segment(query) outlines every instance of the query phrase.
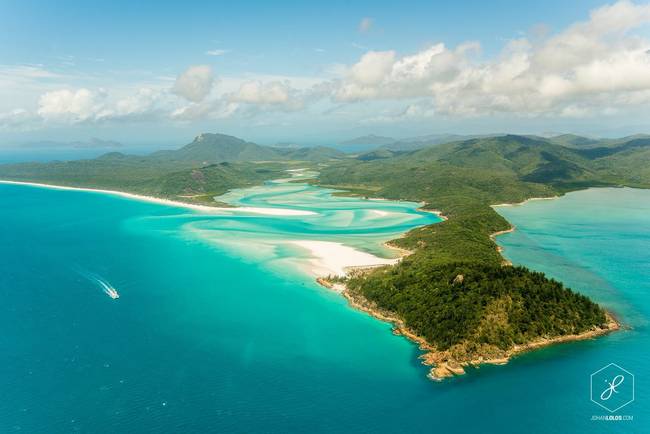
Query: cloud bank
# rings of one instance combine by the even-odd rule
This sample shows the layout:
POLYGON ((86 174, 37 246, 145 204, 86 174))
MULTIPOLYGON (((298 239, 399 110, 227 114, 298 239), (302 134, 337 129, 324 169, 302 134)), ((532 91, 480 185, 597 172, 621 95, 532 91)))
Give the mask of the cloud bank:
MULTIPOLYGON (((15 108, 0 114, 0 127, 17 129, 56 123, 72 124, 150 119, 187 122, 204 119, 247 118, 270 113, 290 115, 325 106, 316 116, 342 112, 341 107, 367 107, 366 113, 357 122, 394 122, 406 119, 486 117, 501 115, 521 117, 551 117, 568 118, 612 115, 631 108, 647 108, 650 103, 650 41, 634 32, 650 23, 650 4, 636 4, 625 0, 593 10, 585 21, 575 23, 554 34, 534 28, 530 36, 507 41, 497 55, 484 59, 479 41, 468 41, 451 47, 440 41, 414 53, 400 53, 394 50, 368 50, 351 64, 339 64, 323 72, 323 78, 312 80, 308 83, 290 78, 266 77, 229 80, 238 84, 229 87, 220 85, 224 79, 217 80, 211 66, 195 65, 157 86, 125 86, 119 89, 89 86, 49 88, 38 96, 36 109, 15 108), (387 103, 381 110, 373 112, 379 103, 387 103)), ((60 77, 40 67, 0 66, 0 88, 38 88, 34 83, 44 86, 60 77)), ((373 20, 365 17, 359 24, 358 30, 365 33, 372 28, 373 20)), ((213 50, 205 53, 214 56, 224 54, 226 50, 213 50)))
POLYGON ((371 51, 363 55, 358 62, 348 67, 344 77, 335 89, 333 99, 343 102, 357 102, 376 99, 395 99, 426 98, 438 114, 468 116, 490 115, 496 113, 516 113, 528 116, 551 114, 561 116, 613 110, 622 105, 647 103, 650 89, 650 41, 629 34, 630 31, 650 22, 650 5, 636 5, 626 0, 593 11, 588 21, 577 23, 548 39, 532 42, 526 38, 510 40, 497 58, 482 62, 473 59, 481 51, 479 42, 468 42, 449 49, 441 42, 417 53, 400 57, 393 51, 371 51))
POLYGON ((199 102, 206 98, 211 91, 215 80, 211 67, 204 65, 190 67, 176 78, 172 91, 173 93, 193 102, 199 102))

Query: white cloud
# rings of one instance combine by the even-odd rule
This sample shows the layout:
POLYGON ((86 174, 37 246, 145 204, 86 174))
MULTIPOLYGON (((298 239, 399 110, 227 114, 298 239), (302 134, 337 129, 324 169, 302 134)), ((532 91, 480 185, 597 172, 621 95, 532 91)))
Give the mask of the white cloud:
POLYGON ((211 91, 215 80, 211 66, 199 65, 197 66, 192 66, 178 76, 172 89, 172 92, 192 102, 199 102, 206 98, 211 91))
POLYGON ((124 96, 110 95, 105 89, 93 90, 82 88, 75 90, 61 89, 44 93, 40 98, 36 114, 39 119, 51 123, 55 122, 71 124, 89 122, 124 121, 132 121, 157 117, 164 117, 169 108, 163 94, 160 90, 144 87, 124 96))
POLYGON ((362 56, 359 62, 350 68, 350 77, 352 81, 362 85, 375 85, 380 83, 390 71, 395 61, 395 51, 389 51, 381 52, 371 51, 362 56))
POLYGON ((36 126, 39 120, 39 117, 22 108, 18 108, 5 113, 0 113, 0 130, 6 129, 7 130, 29 130, 36 126))
POLYGON ((205 52, 206 55, 213 56, 221 56, 228 53, 231 50, 221 49, 212 49, 214 50, 209 50, 205 52))
POLYGON ((269 107, 272 106, 285 110, 297 110, 303 107, 303 102, 298 91, 292 87, 288 81, 273 81, 269 82, 255 81, 249 81, 242 84, 237 91, 231 94, 227 95, 227 99, 233 102, 245 103, 249 104, 269 107))
POLYGON ((202 119, 223 119, 228 118, 236 114, 240 107, 238 103, 217 100, 210 103, 194 103, 178 108, 171 113, 171 119, 178 121, 194 121, 202 119))
POLYGON ((341 102, 422 98, 430 98, 434 109, 439 114, 476 116, 507 112, 528 116, 543 115, 573 116, 594 111, 584 108, 595 104, 599 114, 612 112, 612 104, 638 104, 640 100, 647 102, 647 98, 632 97, 636 93, 650 91, 650 41, 629 33, 635 29, 650 22, 650 5, 638 5, 624 0, 592 11, 589 21, 577 23, 557 34, 545 39, 536 34, 532 42, 526 38, 510 41, 498 56, 488 61, 476 62, 472 54, 480 49, 479 44, 472 42, 449 48, 440 43, 411 55, 399 57, 394 51, 366 52, 357 63, 347 67, 343 79, 338 81, 333 92, 333 100, 341 102))
POLYGON ((170 105, 165 100, 165 95, 161 90, 148 87, 143 87, 138 89, 135 93, 117 99, 100 114, 97 120, 140 120, 165 117, 165 112, 169 110, 170 105))
MULTIPOLYGON (((152 71, 124 74, 118 79, 88 74, 75 74, 39 65, 0 65, 0 128, 23 128, 44 123, 124 122, 148 119, 185 121, 247 117, 265 114, 274 121, 298 118, 296 112, 289 118, 286 113, 305 110, 304 119, 308 119, 308 108, 329 117, 354 122, 395 122, 473 116, 567 117, 578 118, 619 115, 636 110, 641 114, 650 104, 650 41, 637 30, 650 23, 650 5, 621 1, 592 11, 587 20, 576 23, 555 34, 535 27, 531 35, 508 41, 496 56, 480 57, 480 43, 470 41, 453 47, 438 42, 413 53, 405 54, 392 50, 375 51, 363 48, 364 52, 355 63, 325 66, 317 78, 247 73, 239 76, 221 77, 217 84, 211 67, 204 65, 192 66, 176 77, 152 71)), ((373 21, 360 22, 359 30, 371 30, 373 21)), ((215 49, 205 54, 222 56, 227 50, 215 49)))
POLYGON ((0 112, 9 111, 13 110, 17 104, 24 108, 29 107, 34 108, 40 95, 49 90, 59 89, 65 86, 67 82, 81 79, 78 75, 65 74, 54 71, 41 65, 0 65, 0 112))
POLYGON ((82 88, 75 91, 65 89, 47 92, 40 97, 39 102, 38 114, 45 120, 65 120, 73 123, 80 122, 95 118, 100 114, 104 106, 105 95, 103 91, 95 92, 85 88, 82 88))
POLYGON ((433 90, 432 86, 443 86, 457 76, 462 65, 467 63, 465 55, 477 46, 473 44, 463 44, 453 51, 447 50, 443 44, 437 44, 429 48, 413 55, 398 58, 394 51, 387 51, 379 52, 371 51, 362 56, 359 62, 349 67, 346 76, 334 96, 337 101, 355 101, 367 99, 386 98, 402 98, 432 95, 433 90))
POLYGON ((359 23, 358 27, 358 31, 362 33, 366 33, 370 31, 373 27, 374 21, 372 18, 368 17, 363 17, 359 23))

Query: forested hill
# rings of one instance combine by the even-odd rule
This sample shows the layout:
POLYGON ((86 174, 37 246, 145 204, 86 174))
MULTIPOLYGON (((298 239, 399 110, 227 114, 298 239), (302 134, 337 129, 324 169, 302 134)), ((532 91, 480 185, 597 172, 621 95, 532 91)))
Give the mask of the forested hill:
POLYGON ((440 210, 449 219, 437 224, 415 229, 391 243, 414 252, 395 267, 380 269, 348 280, 349 293, 360 304, 368 304, 398 317, 413 331, 445 354, 440 361, 461 364, 471 360, 507 357, 516 345, 607 327, 604 312, 592 302, 540 274, 522 268, 502 267, 503 260, 490 234, 510 229, 510 224, 492 209, 493 204, 519 202, 532 197, 549 197, 592 186, 621 186, 650 187, 650 144, 626 141, 611 146, 608 153, 564 147, 542 138, 507 135, 443 144, 412 152, 365 160, 363 155, 353 162, 344 162, 321 169, 320 185, 342 188, 359 195, 426 202, 425 208, 440 210))
POLYGON ((280 158, 273 148, 258 145, 254 143, 245 141, 236 137, 222 134, 212 134, 204 133, 197 136, 194 141, 176 150, 166 150, 153 153, 150 157, 152 160, 169 161, 184 161, 202 163, 216 163, 226 161, 230 162, 241 161, 253 161, 276 160, 280 158))
POLYGON ((519 202, 532 197, 549 197, 592 186, 628 186, 645 188, 650 187, 650 139, 632 138, 610 147, 608 153, 591 152, 561 146, 544 139, 524 136, 506 135, 497 137, 479 138, 429 147, 421 150, 367 160, 361 154, 356 161, 345 161, 323 168, 318 182, 322 185, 344 188, 356 194, 426 202, 426 207, 442 211, 450 219, 443 223, 413 230, 409 235, 393 242, 405 248, 428 247, 418 249, 424 253, 435 252, 431 259, 439 261, 471 260, 501 262, 489 234, 507 229, 511 226, 491 208, 492 204, 519 202))
POLYGON ((266 180, 286 176, 286 168, 301 167, 318 162, 330 162, 342 158, 346 155, 332 148, 318 147, 285 149, 262 146, 229 135, 205 133, 196 137, 193 142, 176 150, 166 150, 143 156, 131 155, 118 152, 111 152, 94 159, 40 163, 25 163, 0 165, 0 179, 23 181, 33 181, 61 185, 110 189, 158 196, 188 202, 215 204, 213 197, 224 193, 230 189, 256 185, 266 180))
POLYGON ((224 162, 255 161, 284 161, 288 160, 319 161, 334 158, 342 158, 346 154, 333 148, 321 147, 282 148, 265 146, 245 141, 239 138, 223 134, 204 133, 197 136, 194 141, 177 150, 168 150, 156 152, 149 156, 152 160, 165 161, 191 162, 199 164, 206 164, 224 162))
POLYGON ((408 327, 444 354, 443 363, 464 363, 470 360, 508 356, 517 345, 581 333, 608 330, 611 326, 604 311, 592 302, 540 274, 521 268, 505 267, 491 235, 511 227, 490 205, 507 202, 519 202, 532 197, 548 197, 591 186, 619 186, 650 187, 650 139, 642 136, 596 142, 572 136, 552 139, 512 135, 480 137, 448 143, 419 143, 424 149, 410 150, 381 149, 354 157, 329 148, 270 148, 221 134, 201 134, 191 143, 177 150, 158 152, 144 157, 112 152, 96 159, 62 162, 0 165, 0 179, 6 179, 127 191, 186 201, 214 204, 214 197, 234 188, 258 184, 266 180, 285 176, 287 168, 308 167, 321 171, 318 183, 366 196, 423 201, 427 208, 441 210, 449 219, 441 223, 415 229, 392 243, 415 252, 393 267, 381 268, 362 276, 354 276, 348 282, 350 296, 399 318, 408 327))

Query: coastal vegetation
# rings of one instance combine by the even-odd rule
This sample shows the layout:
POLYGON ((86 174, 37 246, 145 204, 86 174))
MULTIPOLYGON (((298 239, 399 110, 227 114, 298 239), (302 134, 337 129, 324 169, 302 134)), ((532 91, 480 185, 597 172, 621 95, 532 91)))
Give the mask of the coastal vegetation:
POLYGON ((564 287, 561 283, 526 268, 467 262, 440 264, 433 264, 427 261, 405 259, 401 265, 374 270, 369 273, 355 273, 343 279, 347 297, 353 304, 382 319, 394 323, 396 332, 417 341, 426 352, 422 357, 425 364, 435 365, 430 374, 436 379, 464 372, 463 366, 485 363, 504 363, 512 355, 532 347, 545 345, 568 338, 575 339, 598 335, 618 328, 618 324, 599 306, 591 300, 564 287))
POLYGON ((174 164, 145 162, 119 158, 99 158, 101 159, 48 163, 31 163, 0 166, 0 177, 7 180, 39 182, 56 185, 114 190, 186 202, 218 205, 213 198, 223 194, 233 188, 241 188, 259 184, 266 180, 285 176, 285 164, 269 162, 265 163, 215 163, 200 167, 177 168, 174 164))
POLYGON ((503 267, 486 264, 454 263, 431 266, 421 261, 414 261, 403 267, 389 267, 369 276, 357 275, 348 279, 348 288, 385 308, 398 314, 411 329, 441 350, 446 350, 460 344, 466 344, 465 352, 476 352, 466 346, 488 345, 503 351, 541 336, 555 336, 565 334, 576 334, 589 330, 595 325, 606 325, 606 316, 600 308, 586 297, 563 287, 561 283, 545 277, 542 273, 530 271, 522 267, 503 267))
POLYGON ((525 349, 557 341, 598 335, 619 327, 610 315, 592 301, 537 272, 507 265, 493 240, 494 234, 512 230, 511 225, 491 207, 496 204, 521 202, 531 198, 550 197, 593 186, 617 186, 650 187, 650 139, 642 136, 603 141, 566 135, 551 139, 529 136, 486 136, 440 144, 438 137, 428 145, 418 142, 422 149, 410 150, 384 148, 348 156, 329 148, 274 148, 257 145, 230 136, 202 134, 187 146, 175 151, 162 151, 144 157, 110 153, 96 159, 67 162, 0 165, 0 179, 6 179, 119 190, 184 201, 216 205, 214 198, 232 188, 249 186, 286 175, 287 168, 316 168, 321 175, 311 182, 345 191, 338 193, 424 202, 424 209, 438 211, 447 218, 439 223, 414 229, 389 244, 411 252, 398 265, 354 273, 344 278, 330 278, 346 285, 345 293, 353 305, 394 323, 398 331, 417 341, 428 351, 424 361, 437 366, 432 373, 438 377, 462 372, 464 364, 501 361, 525 349))
POLYGON ((177 150, 158 151, 146 156, 129 155, 118 152, 111 152, 94 159, 70 161, 57 161, 46 163, 24 163, 0 165, 0 178, 17 181, 29 181, 68 186, 108 189, 153 196, 186 202, 217 205, 213 198, 235 188, 241 188, 259 184, 267 180, 286 176, 286 169, 315 160, 322 161, 340 157, 341 152, 326 147, 288 149, 279 149, 257 145, 234 137, 220 134, 201 134, 191 143, 177 150))
POLYGON ((553 144, 541 139, 510 135, 475 139, 435 146, 385 159, 365 161, 362 156, 353 161, 344 161, 322 168, 317 183, 323 186, 344 189, 350 194, 425 202, 424 209, 437 210, 447 217, 446 221, 412 230, 403 237, 390 242, 397 247, 415 251, 414 258, 422 257, 431 263, 476 262, 497 264, 503 262, 490 235, 496 232, 510 230, 510 224, 493 209, 492 205, 504 203, 518 203, 534 197, 553 197, 570 191, 597 186, 617 186, 650 187, 650 139, 645 145, 627 149, 601 158, 586 158, 580 151, 553 144))
POLYGON ((502 361, 519 350, 526 343, 560 340, 564 337, 598 334, 618 327, 609 315, 592 302, 540 274, 521 267, 504 267, 504 261, 493 239, 493 234, 510 230, 510 224, 491 207, 495 204, 520 202, 535 197, 551 197, 591 186, 622 186, 650 187, 650 141, 630 145, 624 141, 605 153, 587 152, 558 145, 544 139, 519 136, 481 138, 441 145, 384 159, 365 159, 328 166, 322 170, 318 182, 324 186, 346 189, 351 194, 425 202, 425 209, 439 210, 447 219, 441 223, 414 229, 389 244, 414 252, 395 266, 356 274, 344 280, 354 304, 393 322, 405 334, 424 339, 422 347, 429 351, 428 361, 439 366, 456 366, 456 369, 434 369, 435 376, 446 376, 458 371, 459 366, 478 361, 502 361))

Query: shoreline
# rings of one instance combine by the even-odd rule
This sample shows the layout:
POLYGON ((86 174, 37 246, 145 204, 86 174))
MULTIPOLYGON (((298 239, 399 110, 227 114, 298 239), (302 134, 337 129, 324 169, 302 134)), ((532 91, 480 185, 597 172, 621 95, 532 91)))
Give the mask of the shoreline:
POLYGON ((396 251, 399 255, 398 259, 401 259, 414 253, 413 251, 397 246, 391 243, 392 239, 391 241, 387 241, 383 243, 383 246, 389 249, 396 251))
POLYGON ((503 256, 503 253, 505 249, 496 242, 496 238, 501 235, 509 233, 513 233, 517 228, 511 224, 511 227, 508 229, 495 232, 489 235, 489 237, 496 246, 496 250, 502 258, 502 265, 507 266, 513 266, 512 262, 503 256))
POLYGON ((520 202, 510 203, 504 203, 491 205, 489 206, 493 208, 496 207, 505 207, 520 206, 532 201, 551 200, 557 199, 561 197, 562 196, 554 195, 556 196, 538 197, 534 197, 528 198, 520 202))
MULTIPOLYGON (((405 256, 404 252, 412 253, 387 244, 385 246, 400 253, 397 258, 383 258, 346 245, 342 243, 311 240, 290 240, 289 243, 309 251, 312 256, 308 261, 308 272, 317 278, 325 273, 341 276, 350 271, 372 267, 378 267, 395 264, 405 256)), ((6 180, 0 180, 0 184, 15 185, 21 185, 56 190, 90 192, 115 196, 137 201, 188 209, 209 214, 251 213, 272 216, 300 216, 317 215, 317 212, 279 208, 247 207, 222 207, 196 204, 115 190, 66 186, 34 182, 6 180)))
POLYGON ((33 182, 5 180, 0 180, 0 184, 13 185, 20 185, 43 188, 58 190, 75 191, 98 193, 121 197, 134 200, 168 206, 178 207, 207 213, 238 212, 277 216, 297 216, 316 215, 316 212, 278 208, 246 207, 223 207, 195 204, 152 196, 145 195, 114 190, 80 187, 63 186, 59 185, 33 182))
MULTIPOLYGON (((396 264, 404 257, 415 252, 393 245, 389 240, 382 245, 399 253, 399 258, 385 259, 340 243, 334 242, 310 240, 294 240, 289 243, 311 252, 311 271, 316 277, 318 283, 341 294, 352 308, 359 310, 393 326, 393 334, 403 336, 416 344, 425 353, 419 356, 425 366, 432 366, 428 375, 434 381, 466 373, 464 367, 486 364, 505 364, 513 357, 521 353, 559 343, 589 339, 618 330, 622 327, 607 310, 605 311, 607 323, 605 328, 592 329, 579 334, 537 339, 522 345, 516 345, 498 358, 480 358, 472 360, 455 360, 448 351, 439 351, 422 337, 410 330, 403 320, 391 313, 381 309, 361 295, 352 294, 343 283, 332 282, 329 277, 322 277, 322 271, 334 272, 334 276, 343 276, 355 273, 363 273, 375 268, 396 264)), ((245 212, 267 215, 286 216, 315 215, 315 212, 277 208, 243 207, 231 208, 194 204, 150 196, 113 190, 64 186, 42 183, 4 180, 0 180, 0 184, 21 185, 59 190, 91 192, 111 195, 139 201, 194 210, 208 213, 213 212, 245 212)), ((522 205, 529 201, 557 199, 558 195, 553 197, 531 198, 516 204, 499 204, 492 207, 522 205)), ((515 226, 511 225, 509 229, 498 231, 488 236, 496 243, 496 236, 515 231, 515 226)), ((441 211, 424 209, 420 207, 418 211, 433 213, 444 221, 449 220, 441 211)), ((497 245, 497 250, 500 255, 504 249, 497 245)), ((504 265, 513 265, 504 258, 504 265)))
POLYGON ((421 206, 422 207, 417 208, 417 211, 432 213, 438 217, 443 221, 445 221, 449 220, 449 217, 443 214, 441 210, 431 209, 427 209, 423 208, 428 205, 426 203, 421 206))
POLYGON ((338 277, 343 276, 360 269, 374 268, 396 264, 401 258, 386 259, 354 248, 338 242, 330 241, 306 240, 291 240, 289 243, 302 249, 309 251, 311 256, 310 262, 312 267, 310 271, 318 278, 324 277, 321 271, 326 271, 338 277))
MULTIPOLYGON (((512 262, 503 256, 504 248, 498 244, 496 240, 498 236, 509 233, 513 233, 517 227, 506 220, 511 227, 508 229, 497 231, 489 235, 489 237, 496 246, 496 250, 502 258, 502 265, 507 266, 513 266, 512 262)), ((540 197, 534 197, 526 199, 520 202, 512 203, 505 203, 490 205, 491 208, 506 207, 520 206, 532 201, 550 200, 554 200, 559 198, 562 196, 554 195, 556 196, 540 197)))
MULTIPOLYGON (((383 246, 389 249, 396 251, 400 260, 414 253, 414 251, 398 246, 391 242, 406 237, 408 231, 403 233, 397 238, 384 242, 383 246)), ((435 215, 441 219, 441 221, 446 221, 450 219, 439 210, 422 208, 428 204, 424 203, 415 211, 425 212, 430 213, 435 215)), ((387 199, 374 199, 377 200, 389 200, 387 199)), ((441 222, 436 222, 436 224, 441 222)), ((416 228, 410 229, 412 230, 416 228)))
POLYGON ((423 365, 430 367, 428 377, 432 380, 439 381, 466 373, 465 368, 470 367, 478 368, 482 365, 505 365, 514 357, 527 352, 553 345, 590 339, 605 335, 621 329, 621 325, 609 311, 605 311, 607 322, 605 328, 593 328, 578 334, 565 335, 548 338, 540 338, 524 344, 514 346, 498 357, 486 358, 480 357, 469 360, 457 360, 452 357, 449 350, 439 351, 424 338, 418 335, 408 328, 402 319, 389 312, 379 308, 372 302, 360 295, 351 293, 345 284, 331 281, 323 277, 316 279, 319 284, 340 294, 346 299, 351 307, 367 314, 383 322, 389 323, 393 328, 392 333, 397 336, 402 336, 417 345, 420 350, 425 352, 418 357, 423 365))
MULTIPOLYGON (((591 339, 620 330, 622 326, 611 312, 604 310, 607 323, 601 328, 595 326, 591 329, 578 334, 565 335, 546 338, 539 338, 521 345, 515 345, 498 357, 480 357, 469 360, 457 360, 452 357, 449 350, 439 351, 423 337, 418 335, 408 328, 403 320, 391 312, 378 308, 375 303, 358 294, 352 294, 344 283, 330 281, 327 277, 318 277, 317 283, 342 295, 351 307, 392 325, 394 335, 403 336, 417 345, 420 350, 425 352, 418 357, 424 366, 431 366, 428 376, 431 380, 441 381, 447 378, 465 374, 465 367, 478 367, 485 364, 504 365, 519 354, 557 344, 591 339)), ((556 199, 561 196, 533 197, 518 203, 507 203, 494 205, 490 207, 509 206, 519 206, 531 201, 556 199)), ((517 230, 509 221, 510 228, 492 233, 488 236, 496 245, 496 237, 517 230)), ((402 258, 414 252, 393 245, 388 241, 383 245, 401 252, 402 258)), ((502 266, 512 266, 512 262, 503 257, 502 253, 505 249, 497 244, 496 249, 503 259, 502 266)), ((438 216, 444 221, 449 219, 438 210, 426 210, 419 207, 418 211, 431 212, 438 216)), ((361 273, 369 271, 374 267, 359 267, 356 271, 361 273)))

